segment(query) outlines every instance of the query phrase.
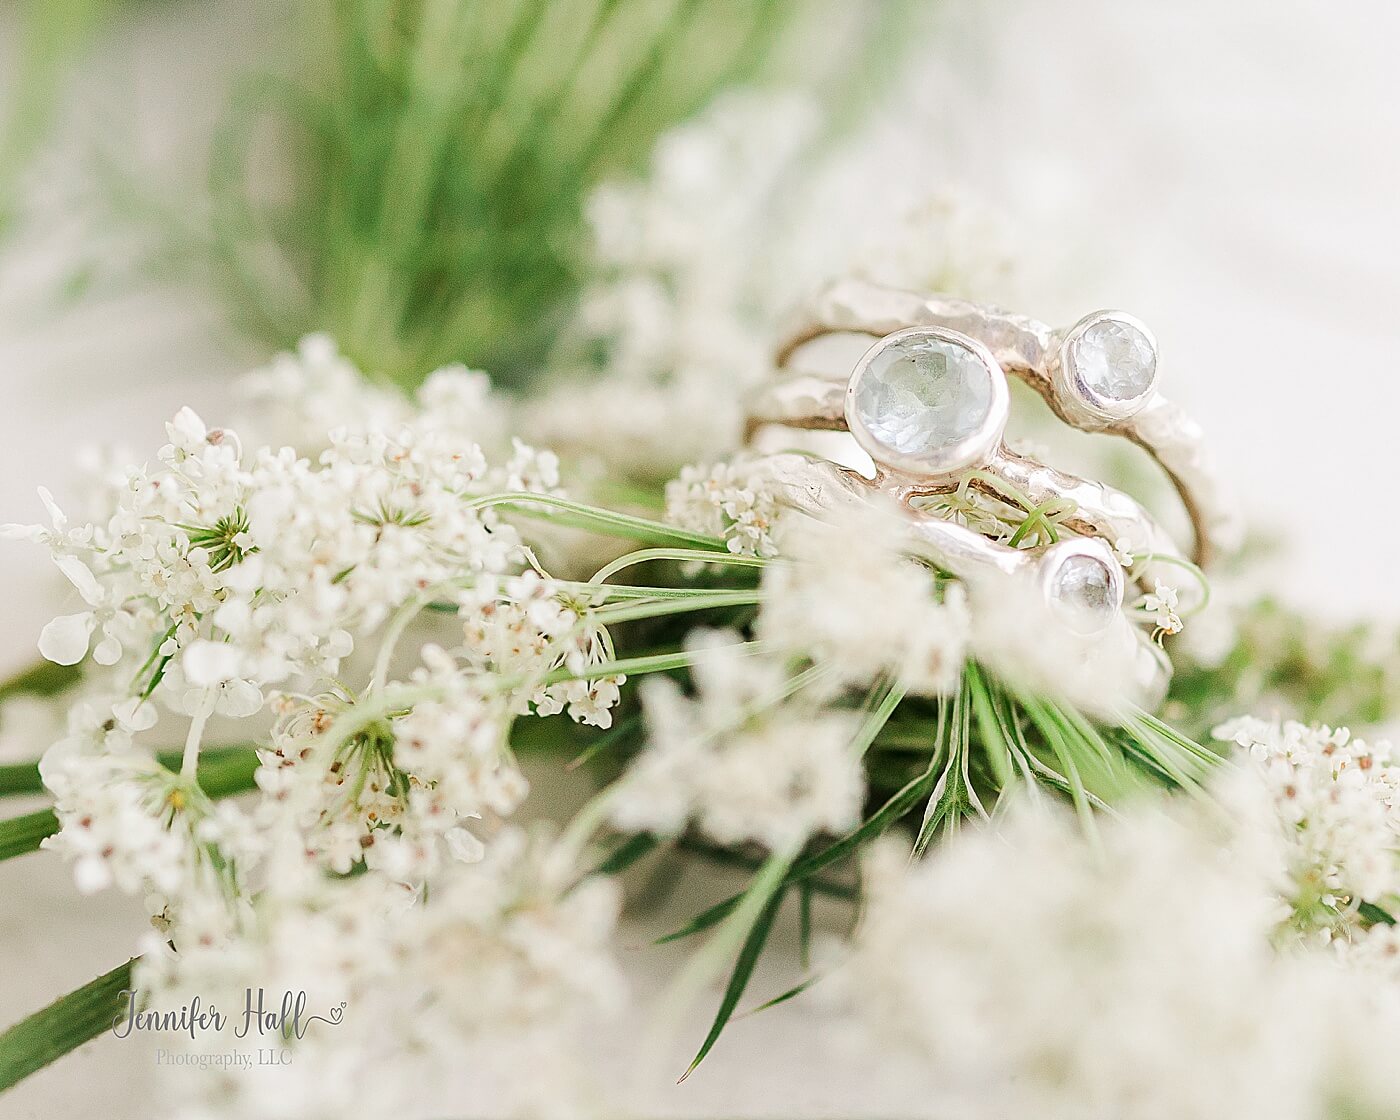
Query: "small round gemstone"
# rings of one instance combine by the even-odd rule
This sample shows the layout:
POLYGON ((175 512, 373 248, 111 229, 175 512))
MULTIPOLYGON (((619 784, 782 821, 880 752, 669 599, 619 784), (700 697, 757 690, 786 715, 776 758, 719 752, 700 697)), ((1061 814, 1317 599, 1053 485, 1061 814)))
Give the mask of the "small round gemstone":
POLYGON ((1077 378, 1103 401, 1126 402, 1138 399, 1152 387, 1156 372, 1157 356, 1151 339, 1139 328, 1122 320, 1107 318, 1089 324, 1072 344, 1070 357, 1077 378))
POLYGON ((1083 633, 1090 633, 1101 629, 1109 623, 1119 607, 1113 575, 1104 561, 1085 555, 1071 555, 1060 564, 1050 581, 1052 601, 1073 628, 1083 633))
POLYGON ((853 407, 862 426, 877 443, 902 457, 918 457, 942 451, 978 432, 986 423, 993 406, 993 374, 983 359, 967 347, 935 336, 923 335, 894 340, 877 353, 860 373, 853 395, 853 407))

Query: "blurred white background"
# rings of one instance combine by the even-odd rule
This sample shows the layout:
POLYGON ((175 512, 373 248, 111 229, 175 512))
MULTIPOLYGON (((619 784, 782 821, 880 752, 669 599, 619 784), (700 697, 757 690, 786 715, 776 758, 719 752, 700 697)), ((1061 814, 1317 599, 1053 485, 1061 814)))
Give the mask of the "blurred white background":
MULTIPOLYGON (((1394 93, 1394 43, 1400 40, 1400 7, 1374 0, 1349 4, 1123 0, 1040 3, 943 4, 939 33, 915 48, 921 65, 908 105, 945 176, 1006 210, 1025 244, 1027 314, 1069 322, 1093 306, 1122 306, 1151 324, 1162 344, 1166 385, 1208 428, 1222 466, 1255 522, 1286 537, 1287 556, 1263 577, 1286 598, 1334 616, 1400 620, 1388 578, 1398 519, 1378 500, 1388 492, 1400 394, 1394 367, 1399 350, 1400 100, 1394 93)), ((162 419, 184 403, 217 417, 229 376, 262 358, 222 323, 214 303, 193 290, 144 285, 91 297, 73 309, 54 311, 50 283, 104 235, 75 217, 88 184, 79 170, 92 139, 118 118, 146 161, 193 173, 227 79, 277 27, 276 8, 187 3, 139 6, 91 52, 53 150, 32 175, 35 218, 0 256, 0 521, 38 519, 37 484, 62 492, 76 443, 115 440, 143 447, 159 443, 162 419)), ((131 944, 141 916, 111 896, 79 902, 44 854, 0 866, 0 942, 8 965, 0 985, 0 1020, 9 1022, 115 963, 114 945, 131 944)), ((657 1113, 682 1115, 847 1114, 859 1088, 824 1059, 818 1020, 798 1003, 734 1025, 705 1068, 680 1090, 657 1086, 657 1113), (786 1093, 760 1090, 779 1077, 786 1093)), ((109 1038, 40 1075, 0 1102, 3 1117, 139 1116, 149 1065, 109 1038), (132 1090, 94 1102, 93 1090, 120 1083, 132 1090)), ((50 567, 29 548, 0 548, 4 617, 0 670, 26 665, 60 588, 50 567)), ((0 95, 13 66, 14 29, 0 13, 0 95)))

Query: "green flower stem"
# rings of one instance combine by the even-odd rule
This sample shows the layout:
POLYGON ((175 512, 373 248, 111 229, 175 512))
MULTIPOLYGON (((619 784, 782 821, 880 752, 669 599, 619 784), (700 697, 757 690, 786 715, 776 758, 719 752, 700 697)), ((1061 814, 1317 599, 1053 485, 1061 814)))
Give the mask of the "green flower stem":
POLYGON ((713 563, 724 565, 747 567, 763 567, 769 562, 764 558, 729 552, 720 553, 710 550, 655 548, 649 548, 636 551, 618 558, 599 570, 590 580, 590 584, 603 584, 612 576, 629 567, 655 560, 713 563))
POLYGON ((598 609, 592 615, 598 623, 608 625, 630 621, 718 608, 754 605, 762 601, 763 595, 759 590, 745 591, 718 591, 690 598, 673 598, 660 602, 627 603, 598 609))
POLYGON ((132 959, 60 998, 45 1008, 29 1016, 0 1034, 0 1093, 62 1056, 76 1049, 110 1027, 124 1005, 121 992, 131 990, 132 959))
MULTIPOLYGON (((710 650, 683 650, 637 657, 618 659, 588 666, 577 672, 562 668, 554 671, 543 677, 543 684, 549 685, 571 680, 595 679, 617 675, 636 675, 687 668, 708 654, 710 650)), ((749 653, 758 653, 763 644, 757 641, 736 643, 737 647, 749 653)))
MULTIPOLYGON (((581 599, 585 598, 594 606, 619 600, 668 599, 686 599, 716 594, 721 589, 700 587, 661 587, 638 585, 598 585, 581 581, 555 580, 550 582, 562 592, 577 594, 581 599)), ((460 610, 458 603, 441 600, 436 600, 426 604, 423 609, 428 612, 454 614, 460 610)))
MULTIPOLYGON (((203 757, 198 772, 199 786, 207 796, 216 800, 252 789, 257 763, 256 752, 247 748, 228 748, 203 757)), ((0 862, 37 850, 44 839, 56 833, 59 827, 56 815, 52 810, 47 809, 0 821, 0 862)), ((178 766, 180 754, 172 752, 163 757, 178 766)))
POLYGON ((708 552, 728 553, 727 545, 720 539, 678 529, 665 523, 586 505, 555 496, 528 492, 509 492, 475 499, 467 503, 470 508, 504 508, 521 515, 548 521, 557 525, 588 530, 602 534, 657 545, 676 545, 708 552))

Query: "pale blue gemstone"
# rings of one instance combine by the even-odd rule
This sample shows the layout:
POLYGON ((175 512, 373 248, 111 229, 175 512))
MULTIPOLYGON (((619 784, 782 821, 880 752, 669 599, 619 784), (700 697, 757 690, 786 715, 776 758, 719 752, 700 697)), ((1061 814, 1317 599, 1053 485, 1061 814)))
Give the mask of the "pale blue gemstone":
POLYGON ((1106 319, 1091 324, 1074 343, 1072 357, 1075 371, 1084 384, 1103 400, 1123 402, 1136 400, 1151 388, 1156 374, 1156 353, 1150 339, 1132 324, 1112 319, 1106 319))
POLYGON ((875 441, 902 456, 914 457, 940 451, 976 433, 985 424, 993 403, 992 375, 978 355, 955 343, 927 336, 897 340, 880 351, 863 371, 856 386, 852 404, 861 423, 875 441))

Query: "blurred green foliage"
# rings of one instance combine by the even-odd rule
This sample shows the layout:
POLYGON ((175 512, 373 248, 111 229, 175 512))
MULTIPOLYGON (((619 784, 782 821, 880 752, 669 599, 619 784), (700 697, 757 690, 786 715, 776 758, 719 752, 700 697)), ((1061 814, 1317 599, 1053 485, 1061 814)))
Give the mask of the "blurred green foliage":
POLYGON ((5 103, 0 122, 0 238, 10 230, 15 218, 16 187, 20 173, 45 137, 59 103, 63 82, 80 51, 115 0, 22 0, 13 10, 17 33, 12 66, 2 85, 5 103))
POLYGON ((578 285, 584 247, 583 206, 599 177, 640 168, 660 132, 695 113, 726 88, 775 80, 816 88, 836 112, 853 112, 897 49, 913 5, 906 0, 330 0, 305 6, 305 48, 292 79, 260 74, 240 91, 213 148, 210 241, 217 279, 261 337, 280 346, 311 330, 329 330, 360 367, 409 384, 445 361, 465 361, 514 386, 528 382, 578 285), (291 182, 260 184, 261 144, 270 139, 290 155, 291 182))
POLYGON ((1215 725, 1237 715, 1276 716, 1362 729, 1389 723, 1400 708, 1400 638, 1393 630, 1363 624, 1334 628, 1265 597, 1246 608, 1238 617, 1238 640, 1226 657, 1213 667, 1180 666, 1174 677, 1165 715, 1186 733, 1205 740, 1215 725))

